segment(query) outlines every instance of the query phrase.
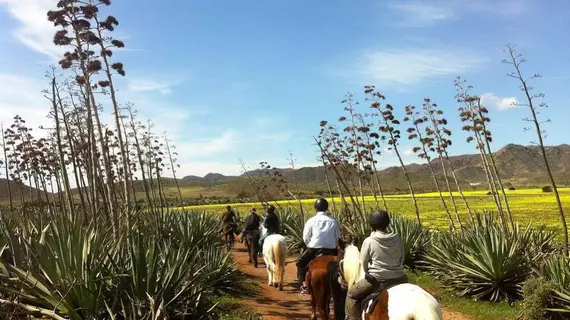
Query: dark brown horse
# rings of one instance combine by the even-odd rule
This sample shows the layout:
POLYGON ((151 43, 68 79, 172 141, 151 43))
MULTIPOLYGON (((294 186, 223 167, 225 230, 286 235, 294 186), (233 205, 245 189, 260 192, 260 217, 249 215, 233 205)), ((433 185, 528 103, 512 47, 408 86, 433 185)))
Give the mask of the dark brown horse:
POLYGON ((249 259, 249 263, 253 263, 255 268, 257 268, 258 264, 257 251, 258 253, 258 241, 260 234, 259 230, 256 230, 252 231, 247 231, 246 233, 245 244, 248 251, 249 259))

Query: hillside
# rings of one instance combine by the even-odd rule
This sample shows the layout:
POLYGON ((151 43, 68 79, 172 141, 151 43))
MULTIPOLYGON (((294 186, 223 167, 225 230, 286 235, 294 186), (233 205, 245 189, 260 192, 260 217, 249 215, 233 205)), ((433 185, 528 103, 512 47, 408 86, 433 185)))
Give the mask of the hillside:
MULTIPOLYGON (((498 150, 495 154, 495 159, 501 175, 507 185, 521 186, 530 185, 543 185, 548 184, 548 180, 544 173, 545 169, 540 150, 537 146, 526 146, 510 144, 498 150)), ((217 173, 210 173, 203 177, 187 176, 179 180, 184 198, 213 197, 252 197, 253 193, 250 180, 251 176, 257 178, 264 175, 263 170, 253 170, 238 176, 227 176, 217 173)), ((291 189, 301 194, 312 195, 323 193, 327 190, 324 167, 304 167, 296 170, 288 169, 279 169, 288 182, 291 189)), ((459 180, 466 190, 478 188, 486 188, 486 180, 480 155, 476 154, 456 155, 450 158, 452 165, 455 169, 459 180)), ((570 186, 570 145, 547 146, 548 155, 555 179, 560 184, 570 186)), ((398 193, 407 192, 406 182, 401 167, 390 167, 378 172, 379 177, 385 191, 389 193, 398 193)), ((407 165, 414 186, 418 192, 434 191, 433 181, 427 164, 414 164, 407 165)), ((168 197, 177 198, 176 182, 171 177, 162 179, 168 197)), ((7 180, 0 178, 0 200, 8 200, 7 180)), ((436 159, 431 162, 437 172, 439 180, 444 184, 441 163, 436 159)), ((142 199, 144 195, 144 189, 141 181, 136 181, 135 186, 142 199)), ((15 199, 19 199, 19 189, 12 183, 12 191, 15 199)), ((24 195, 28 196, 31 188, 24 186, 24 195)))
MULTIPOLYGON (((16 204, 21 200, 21 196, 23 193, 24 199, 28 200, 30 197, 30 193, 34 193, 34 198, 38 191, 34 188, 29 187, 25 185, 19 185, 10 180, 10 186, 13 200, 16 204)), ((0 178, 0 201, 4 201, 4 202, 8 203, 9 199, 8 184, 8 180, 0 178)), ((42 198, 45 195, 42 193, 42 198)))
MULTIPOLYGON (((495 160, 501 176, 506 184, 518 186, 548 184, 548 180, 544 173, 545 169, 539 147, 509 144, 495 152, 495 160)), ((251 192, 251 186, 246 176, 257 177, 264 175, 261 170, 254 170, 237 177, 230 177, 219 174, 210 174, 203 178, 197 179, 185 179, 183 185, 188 187, 192 186, 204 188, 203 195, 213 193, 217 195, 234 196, 241 192, 251 192), (217 181, 211 178, 217 176, 217 181)), ((456 171, 460 183, 467 189, 471 189, 480 184, 479 188, 485 188, 486 180, 481 158, 479 154, 467 154, 450 157, 451 164, 456 171)), ((289 169, 279 169, 294 188, 302 193, 313 194, 317 192, 326 190, 325 172, 323 167, 306 167, 295 170, 289 169)), ((547 147, 547 152, 556 182, 565 185, 570 185, 570 145, 565 144, 547 147)), ((378 172, 385 191, 392 193, 406 192, 407 188, 404 176, 400 167, 390 167, 378 172)), ((430 191, 434 189, 431 174, 427 164, 418 164, 414 163, 407 166, 409 172, 415 188, 419 191, 430 191)), ((436 171, 439 179, 443 181, 443 176, 441 164, 437 158, 431 162, 436 171)))

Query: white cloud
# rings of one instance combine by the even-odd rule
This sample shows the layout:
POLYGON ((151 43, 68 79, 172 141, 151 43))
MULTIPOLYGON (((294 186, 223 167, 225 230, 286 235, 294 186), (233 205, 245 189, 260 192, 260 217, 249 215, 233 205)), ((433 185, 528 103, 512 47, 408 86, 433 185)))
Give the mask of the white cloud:
POLYGON ((4 6, 6 10, 19 24, 16 29, 12 31, 13 36, 19 41, 33 50, 46 55, 55 60, 66 50, 64 48, 56 47, 52 41, 55 30, 52 23, 47 20, 47 13, 50 9, 54 8, 56 4, 56 0, 0 0, 0 6, 4 6))
POLYGON ((453 0, 434 0, 426 1, 418 0, 408 1, 402 0, 388 3, 387 6, 390 10, 388 17, 393 25, 404 27, 423 27, 458 18, 464 14, 474 14, 493 15, 502 18, 507 18, 520 15, 529 9, 529 0, 479 0, 475 1, 453 0))
POLYGON ((177 145, 177 149, 183 158, 188 159, 208 157, 232 151, 235 148, 238 137, 236 132, 231 130, 222 131, 221 136, 193 141, 184 142, 177 145))
POLYGON ((164 95, 168 95, 172 93, 172 87, 177 85, 181 83, 181 81, 177 81, 163 82, 155 80, 139 78, 129 78, 128 81, 128 90, 135 92, 158 92, 164 95))
POLYGON ((440 6, 419 2, 415 2, 403 3, 398 3, 390 4, 389 7, 399 12, 400 13, 397 25, 411 27, 420 27, 430 25, 434 23, 451 19, 455 17, 453 9, 445 6, 440 6))
POLYGON ((485 93, 481 95, 481 101, 483 105, 495 107, 500 110, 506 110, 518 107, 517 102, 517 98, 513 96, 514 97, 501 97, 496 95, 492 93, 485 93))
POLYGON ((470 71, 481 65, 485 61, 482 57, 470 52, 446 50, 412 49, 386 49, 388 50, 372 51, 364 54, 358 61, 360 74, 365 77, 381 84, 411 85, 442 76, 453 76, 470 71))
POLYGON ((415 154, 415 152, 414 152, 412 147, 408 147, 410 148, 405 148, 403 152, 404 154, 405 155, 410 156, 415 154))
POLYGON ((0 119, 4 124, 5 127, 11 124, 14 116, 18 115, 24 119, 27 123, 28 127, 33 128, 36 134, 39 134, 40 130, 36 129, 41 125, 46 125, 48 122, 46 116, 50 110, 49 101, 43 97, 41 91, 47 87, 48 83, 46 82, 44 88, 42 82, 33 80, 25 77, 8 74, 4 74, 0 73, 0 119))

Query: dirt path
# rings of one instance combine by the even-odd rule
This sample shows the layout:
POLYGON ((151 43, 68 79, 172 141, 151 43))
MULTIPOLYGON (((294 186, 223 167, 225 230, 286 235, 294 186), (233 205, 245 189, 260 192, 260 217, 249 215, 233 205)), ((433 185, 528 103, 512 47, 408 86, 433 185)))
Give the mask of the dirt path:
MULTIPOLYGON (((233 251, 234 257, 238 266, 242 271, 250 276, 261 285, 261 290, 259 294, 243 302, 250 306, 257 312, 263 316, 263 320, 300 319, 310 319, 310 297, 305 297, 300 295, 298 289, 293 288, 292 284, 296 277, 295 258, 288 258, 284 278, 284 290, 280 291, 267 285, 267 274, 262 257, 258 268, 254 268, 253 265, 248 263, 248 256, 246 251, 242 244, 237 243, 233 251)), ((444 320, 468 320, 470 319, 460 314, 444 310, 444 320)))

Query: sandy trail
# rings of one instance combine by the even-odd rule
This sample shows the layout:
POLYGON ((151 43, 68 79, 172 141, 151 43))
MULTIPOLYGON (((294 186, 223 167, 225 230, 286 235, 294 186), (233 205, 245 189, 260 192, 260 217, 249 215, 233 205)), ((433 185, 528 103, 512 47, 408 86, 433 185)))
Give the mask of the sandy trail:
MULTIPOLYGON (((310 297, 305 297, 300 295, 298 290, 291 285, 296 278, 296 273, 295 258, 288 258, 284 278, 284 290, 280 291, 267 285, 267 273, 262 258, 259 259, 259 267, 254 269, 253 265, 248 263, 248 256, 243 244, 236 243, 232 253, 240 270, 258 282, 261 286, 260 292, 255 296, 242 302, 250 306, 257 312, 263 316, 263 320, 300 319, 310 319, 310 297)), ((470 319, 460 314, 448 311, 444 309, 444 320, 468 320, 470 319)))

